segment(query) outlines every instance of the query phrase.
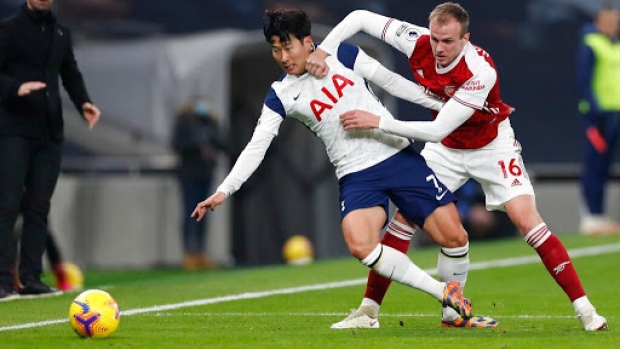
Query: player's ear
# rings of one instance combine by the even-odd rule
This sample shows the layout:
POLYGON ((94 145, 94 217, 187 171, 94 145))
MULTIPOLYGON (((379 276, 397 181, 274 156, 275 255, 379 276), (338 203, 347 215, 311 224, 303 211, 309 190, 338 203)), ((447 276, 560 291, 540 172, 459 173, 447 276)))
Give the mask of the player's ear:
POLYGON ((463 38, 465 41, 469 41, 470 37, 470 33, 466 33, 463 37, 463 38))
POLYGON ((312 36, 309 35, 305 37, 304 38, 302 42, 305 48, 309 51, 313 51, 314 44, 313 41, 312 36))

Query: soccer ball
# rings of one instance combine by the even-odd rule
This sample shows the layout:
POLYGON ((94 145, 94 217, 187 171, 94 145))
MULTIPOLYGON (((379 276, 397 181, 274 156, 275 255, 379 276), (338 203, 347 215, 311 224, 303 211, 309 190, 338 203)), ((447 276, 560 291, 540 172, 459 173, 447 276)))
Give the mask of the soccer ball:
POLYGON ((74 331, 81 337, 94 338, 104 338, 109 336, 117 330, 120 319, 120 311, 117 302, 105 291, 95 289, 91 289, 83 292, 74 299, 69 309, 69 322, 74 331))
POLYGON ((76 290, 81 289, 84 285, 84 277, 82 272, 80 268, 75 264, 70 262, 62 262, 62 268, 65 274, 66 280, 71 287, 72 290, 76 290))
POLYGON ((304 236, 300 235, 294 235, 288 239, 285 243, 283 247, 283 256, 286 262, 291 265, 303 265, 308 264, 312 262, 314 258, 314 253, 313 249, 312 244, 308 238, 304 236))

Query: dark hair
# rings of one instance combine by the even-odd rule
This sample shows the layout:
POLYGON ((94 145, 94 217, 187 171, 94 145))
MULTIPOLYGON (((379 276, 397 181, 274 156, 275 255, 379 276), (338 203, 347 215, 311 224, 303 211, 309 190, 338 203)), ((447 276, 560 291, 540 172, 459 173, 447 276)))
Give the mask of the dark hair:
POLYGON ((290 40, 290 35, 294 35, 297 39, 301 40, 311 34, 311 23, 309 17, 303 10, 291 9, 275 9, 270 10, 266 10, 264 17, 264 25, 263 29, 266 42, 271 43, 272 36, 278 36, 281 42, 286 42, 290 40))
POLYGON ((434 10, 430 13, 429 18, 429 22, 436 19, 440 25, 446 23, 449 17, 455 18, 461 25, 461 38, 468 32, 469 24, 469 14, 460 4, 451 2, 446 2, 436 6, 434 10))

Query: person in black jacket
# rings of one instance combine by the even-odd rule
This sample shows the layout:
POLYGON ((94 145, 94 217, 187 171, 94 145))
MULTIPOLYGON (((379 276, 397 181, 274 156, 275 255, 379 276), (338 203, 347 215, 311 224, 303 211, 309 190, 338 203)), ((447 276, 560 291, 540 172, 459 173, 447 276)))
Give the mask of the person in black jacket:
POLYGON ((100 118, 100 111, 91 101, 75 59, 69 30, 57 22, 51 11, 53 0, 27 0, 16 14, 0 22, 0 168, 0 270, 0 300, 9 300, 20 296, 29 297, 57 294, 59 292, 41 282, 42 260, 48 228, 47 221, 51 197, 55 188, 61 166, 61 151, 63 139, 63 121, 59 85, 59 76, 72 101, 92 129, 100 118), (11 268, 14 264, 17 248, 13 238, 14 223, 23 206, 24 224, 20 246, 19 277, 22 284, 17 295, 13 290, 11 268))
POLYGON ((205 256, 206 221, 196 222, 187 213, 192 211, 196 203, 210 193, 218 152, 227 150, 224 139, 219 132, 215 114, 208 103, 203 98, 195 97, 183 106, 176 115, 172 140, 172 146, 178 157, 179 163, 177 171, 183 201, 182 226, 182 244, 184 256, 184 266, 186 270, 209 269, 217 267, 215 263, 205 256))

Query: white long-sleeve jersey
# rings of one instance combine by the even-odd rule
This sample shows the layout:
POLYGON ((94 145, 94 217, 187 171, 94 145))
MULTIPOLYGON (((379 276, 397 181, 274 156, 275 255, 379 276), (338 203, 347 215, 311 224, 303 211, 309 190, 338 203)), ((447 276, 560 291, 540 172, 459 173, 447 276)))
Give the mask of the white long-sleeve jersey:
POLYGON ((420 86, 388 70, 356 46, 343 44, 338 47, 336 54, 326 59, 330 69, 328 76, 319 79, 306 73, 300 76, 284 74, 279 81, 274 82, 265 99, 259 119, 252 138, 240 155, 228 176, 216 190, 230 195, 239 189, 258 167, 273 139, 278 133, 281 122, 287 117, 299 120, 323 142, 330 160, 336 168, 336 176, 340 178, 347 174, 368 168, 392 156, 410 144, 408 139, 383 132, 379 130, 364 130, 344 131, 339 118, 345 112, 356 109, 363 110, 387 118, 394 119, 390 113, 371 91, 366 80, 370 80, 391 93, 399 97, 438 111, 442 104, 441 100, 428 96, 420 86))

